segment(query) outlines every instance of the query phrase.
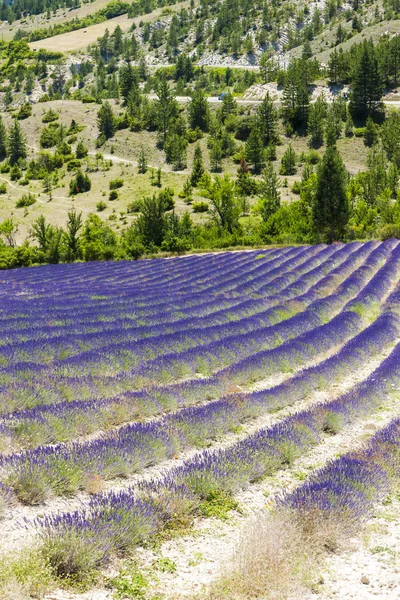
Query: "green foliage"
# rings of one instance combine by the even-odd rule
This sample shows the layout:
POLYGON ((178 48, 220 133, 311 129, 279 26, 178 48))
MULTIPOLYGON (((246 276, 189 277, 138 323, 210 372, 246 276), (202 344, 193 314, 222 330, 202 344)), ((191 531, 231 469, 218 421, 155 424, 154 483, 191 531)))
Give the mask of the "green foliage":
POLYGON ((91 183, 90 178, 79 169, 76 174, 76 175, 70 182, 70 195, 74 195, 85 192, 89 191, 91 188, 91 183))
POLYGON ((31 549, 16 553, 3 555, 0 559, 0 598, 7 598, 43 598, 45 594, 49 593, 54 585, 54 579, 50 565, 34 545, 31 549))
POLYGON ((201 179, 205 171, 202 153, 201 148, 198 143, 195 148, 192 169, 190 179, 191 184, 193 187, 197 187, 197 185, 201 179))
POLYGON ((343 238, 345 227, 349 218, 349 210, 347 194, 347 178, 345 169, 342 160, 335 147, 332 146, 327 148, 324 156, 318 168, 317 175, 317 181, 313 211, 313 219, 315 230, 321 238, 329 243, 335 240, 343 238))
POLYGON ((192 207, 193 212, 196 213, 205 213, 209 211, 209 204, 205 201, 196 201, 198 202, 193 202, 192 207))
POLYGON ((229 493, 216 489, 209 491, 199 505, 198 510, 201 515, 205 517, 215 517, 225 521, 229 516, 229 512, 232 510, 238 510, 239 506, 229 493))
POLYGON ((114 591, 113 597, 117 600, 138 599, 145 599, 147 595, 147 591, 149 584, 143 574, 138 571, 135 565, 132 566, 123 570, 119 575, 108 580, 109 584, 114 591))
POLYGON ((98 212, 102 212, 103 211, 107 208, 107 204, 103 201, 100 201, 96 203, 96 209, 98 212))
POLYGON ((378 62, 374 45, 369 41, 364 41, 361 46, 356 58, 353 68, 352 89, 350 96, 350 111, 353 116, 365 117, 369 115, 375 114, 381 111, 381 100, 383 93, 383 88, 381 76, 378 66, 378 62))
POLYGON ((112 190, 116 190, 124 186, 124 180, 120 178, 115 178, 117 179, 111 180, 109 182, 109 189, 112 190))
POLYGON ((32 115, 32 105, 29 103, 24 103, 20 108, 17 114, 17 119, 22 120, 26 119, 32 115))
POLYGON ((290 144, 282 157, 281 162, 280 171, 279 171, 281 175, 293 175, 297 172, 296 161, 297 163, 297 158, 296 154, 291 145, 290 144))
POLYGON ((106 140, 110 138, 114 135, 117 128, 117 122, 110 103, 106 101, 102 105, 97 115, 97 120, 98 128, 100 133, 99 137, 104 136, 106 140))
POLYGON ((20 125, 15 118, 9 130, 8 135, 8 154, 10 165, 14 165, 18 160, 22 158, 26 158, 27 152, 26 139, 23 133, 20 125))
POLYGON ((44 123, 48 123, 56 121, 59 119, 59 114, 54 110, 50 108, 49 110, 45 112, 42 118, 42 122, 44 123))
POLYGON ((88 150, 87 148, 82 141, 79 141, 76 147, 76 151, 75 152, 77 159, 80 159, 86 157, 88 154, 88 150))
POLYGON ((113 201, 118 199, 119 195, 117 190, 114 189, 110 191, 109 198, 110 201, 113 201))
POLYGON ((30 193, 28 194, 24 194, 21 198, 17 200, 16 204, 16 208, 21 208, 28 207, 32 205, 36 202, 36 197, 30 193))

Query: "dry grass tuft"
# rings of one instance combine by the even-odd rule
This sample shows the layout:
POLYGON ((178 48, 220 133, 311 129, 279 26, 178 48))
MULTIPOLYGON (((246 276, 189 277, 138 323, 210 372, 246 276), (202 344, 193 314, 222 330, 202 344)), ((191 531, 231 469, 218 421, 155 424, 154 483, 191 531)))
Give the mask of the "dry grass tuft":
POLYGON ((223 576, 212 588, 209 594, 209 600, 221 600, 225 599, 236 600, 282 600, 289 597, 300 597, 303 590, 312 588, 318 581, 318 570, 327 551, 336 550, 344 541, 348 528, 323 515, 314 513, 300 516, 298 513, 281 511, 270 515, 258 514, 241 534, 233 561, 225 567, 223 576))

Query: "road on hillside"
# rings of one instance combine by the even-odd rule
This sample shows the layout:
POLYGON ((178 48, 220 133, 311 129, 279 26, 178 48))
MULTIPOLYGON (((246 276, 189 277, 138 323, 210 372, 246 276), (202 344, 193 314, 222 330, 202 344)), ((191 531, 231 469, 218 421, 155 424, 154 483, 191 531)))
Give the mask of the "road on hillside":
MULTIPOLYGON (((237 104, 248 105, 258 105, 262 103, 262 100, 240 99, 236 98, 237 104)), ((400 100, 384 100, 383 103, 386 106, 400 107, 400 100)), ((183 104, 187 103, 191 101, 191 96, 176 96, 177 102, 183 104)), ((207 101, 212 104, 217 103, 223 103, 217 96, 211 96, 207 97, 207 101)), ((156 94, 149 94, 146 96, 150 99, 156 99, 158 98, 156 94)), ((279 100, 274 100, 274 104, 279 104, 282 102, 279 100)), ((332 103, 333 101, 328 99, 327 102, 332 103)), ((311 103, 315 102, 315 100, 311 100, 311 103)))

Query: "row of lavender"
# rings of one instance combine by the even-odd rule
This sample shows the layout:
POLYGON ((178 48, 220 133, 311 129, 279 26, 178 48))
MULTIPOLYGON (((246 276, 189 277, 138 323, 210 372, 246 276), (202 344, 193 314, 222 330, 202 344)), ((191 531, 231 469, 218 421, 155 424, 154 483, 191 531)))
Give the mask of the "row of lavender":
MULTIPOLYGON (((25 502, 41 503, 49 493, 70 494, 84 487, 88 473, 93 473, 105 479, 124 477, 177 454, 184 448, 201 445, 236 428, 247 419, 293 404, 317 387, 321 388, 359 368, 370 358, 398 339, 400 331, 400 316, 389 313, 381 316, 369 327, 346 344, 337 354, 314 367, 309 368, 280 386, 248 394, 233 394, 214 402, 182 410, 156 421, 125 426, 106 436, 84 443, 40 447, 33 451, 0 457, 0 480, 14 489, 19 499, 25 502)), ((337 336, 337 330, 341 334, 346 327, 344 314, 340 323, 332 324, 327 337, 337 336)), ((354 314, 349 313, 349 322, 351 327, 354 314)), ((321 337, 313 339, 316 344, 322 341, 321 337)))
MULTIPOLYGON (((189 373, 194 374, 201 364, 205 365, 207 359, 213 361, 215 366, 222 366, 228 362, 225 356, 229 352, 231 365, 224 369, 217 375, 200 382, 203 393, 221 393, 223 386, 231 377, 240 377, 248 380, 256 376, 248 372, 248 366, 243 359, 247 353, 254 367, 259 363, 258 369, 266 370, 265 363, 269 361, 270 369, 276 364, 276 359, 286 361, 287 350, 283 347, 281 351, 265 350, 271 354, 265 357, 262 352, 252 354, 256 348, 270 347, 310 329, 342 308, 344 303, 360 293, 370 277, 379 276, 379 268, 386 259, 388 262, 382 270, 393 277, 398 267, 399 248, 394 244, 389 243, 379 246, 374 250, 366 245, 360 249, 363 253, 359 259, 368 258, 367 264, 360 267, 339 287, 336 293, 321 300, 316 300, 318 296, 318 284, 314 285, 300 299, 299 305, 303 307, 309 305, 309 309, 301 314, 297 320, 291 319, 280 328, 262 327, 245 336, 231 337, 230 343, 217 348, 218 355, 215 359, 215 348, 211 348, 211 352, 198 353, 194 362, 189 352, 187 359, 184 352, 179 363, 175 354, 170 358, 171 370, 166 372, 161 361, 153 361, 151 370, 148 364, 144 364, 141 371, 136 369, 126 372, 97 375, 93 374, 77 376, 75 371, 69 372, 67 367, 60 373, 35 364, 29 366, 26 364, 3 368, 0 373, 4 391, 3 402, 8 409, 16 410, 23 407, 54 403, 75 400, 77 396, 87 399, 106 397, 111 392, 120 394, 152 383, 161 383, 165 377, 175 379, 179 370, 184 375, 189 373), (242 346, 242 355, 237 356, 238 346, 242 346)), ((335 281, 352 271, 350 261, 345 261, 334 273, 332 277, 335 281)), ((308 360, 311 355, 302 353, 308 360)), ((196 388, 199 383, 195 381, 192 385, 196 388)))
MULTIPOLYGON (((2 358, 13 362, 25 356, 32 360, 32 354, 39 351, 43 352, 41 358, 46 359, 46 355, 51 355, 51 348, 52 342, 65 353, 65 349, 72 345, 68 352, 82 352, 82 347, 99 348, 107 348, 122 341, 137 342, 141 340, 146 344, 147 338, 154 338, 147 342, 150 346, 150 353, 160 341, 160 334, 159 327, 138 327, 131 322, 121 321, 116 314, 111 326, 107 321, 103 321, 103 328, 109 331, 110 337, 104 337, 104 331, 86 332, 84 337, 69 331, 63 335, 57 335, 54 340, 33 339, 25 341, 16 341, 7 353, 2 352, 2 358)), ((210 314, 211 324, 207 326, 207 319, 200 315, 200 306, 196 305, 196 318, 181 319, 173 324, 174 331, 168 335, 181 335, 188 329, 195 329, 190 340, 184 342, 189 348, 194 342, 193 338, 199 334, 200 324, 203 331, 208 328, 214 329, 218 326, 213 321, 217 316, 220 321, 229 319, 224 328, 235 325, 239 329, 244 316, 248 313, 257 314, 262 317, 265 310, 285 300, 293 298, 294 294, 286 293, 274 298, 264 294, 261 302, 246 300, 244 303, 242 294, 238 294, 237 299, 229 299, 230 305, 224 309, 225 298, 219 298, 218 311, 210 314)), ((297 278, 303 273, 310 273, 312 267, 316 265, 325 272, 342 261, 351 254, 352 248, 343 247, 339 250, 323 249, 314 257, 297 267, 298 261, 292 259, 290 277, 282 277, 279 287, 276 281, 272 287, 275 292, 282 291, 287 279, 297 281, 295 293, 299 294, 298 287, 301 283, 297 278)), ((167 350, 168 352, 182 340, 172 338, 167 350)), ((110 313, 102 312, 103 319, 110 318, 110 313)), ((318 276, 316 272, 313 279, 317 280, 318 276)), ((106 305, 104 312, 110 307, 106 305)), ((163 331, 162 337, 167 336, 163 331)), ((144 348, 137 348, 142 352, 144 348)), ((167 327, 171 327, 170 321, 167 327)))
MULTIPOLYGON (((150 308, 153 321, 155 325, 146 326, 138 324, 138 320, 133 318, 121 318, 121 310, 114 295, 112 303, 107 296, 101 307, 97 299, 91 301, 88 315, 82 315, 83 307, 79 304, 79 311, 75 318, 78 322, 72 323, 64 328, 63 334, 60 338, 60 327, 54 327, 54 323, 44 329, 47 339, 47 343, 51 343, 51 334, 56 330, 54 342, 65 346, 69 337, 73 336, 71 342, 79 345, 78 350, 93 345, 107 343, 108 338, 103 335, 107 330, 117 342, 119 338, 135 340, 151 336, 159 336, 161 321, 155 314, 154 306, 150 308), (86 331, 94 327, 96 331, 86 331), (98 318, 102 319, 99 324, 98 318)), ((172 326, 175 332, 198 326, 216 325, 233 319, 238 320, 243 316, 262 311, 267 298, 249 300, 245 295, 238 294, 234 297, 229 297, 213 292, 211 302, 209 292, 207 296, 210 306, 207 318, 202 314, 200 303, 195 295, 193 299, 195 305, 193 318, 184 316, 174 322, 166 309, 171 304, 171 300, 167 300, 167 305, 160 308, 164 319, 164 328, 166 334, 172 326)), ((41 335, 37 344, 38 348, 43 341, 43 322, 44 316, 49 317, 48 302, 45 302, 45 315, 35 315, 29 325, 33 334, 35 334, 35 324, 41 335)), ((136 296, 132 297, 128 296, 124 302, 130 306, 131 312, 136 314, 138 310, 136 296)), ((298 260, 292 259, 290 263, 291 270, 298 264, 298 260)), ((35 345, 28 345, 29 357, 32 350, 35 351, 35 345)), ((65 317, 66 309, 62 307, 61 314, 57 317, 65 317)), ((77 310, 75 306, 71 309, 76 314, 77 310)), ((18 338, 11 340, 18 343, 18 338)), ((22 353, 24 349, 23 343, 21 349, 22 353)), ((133 293, 136 288, 132 286, 133 293)), ((18 352, 18 347, 14 350, 18 352)))
MULTIPOLYGON (((38 520, 45 543, 51 545, 53 540, 79 538, 82 544, 90 548, 92 566, 104 563, 115 553, 127 550, 170 524, 172 520, 198 511, 201 503, 215 493, 234 494, 251 483, 285 466, 320 442, 325 432, 336 432, 344 426, 372 413, 391 395, 398 395, 396 388, 400 383, 400 344, 374 373, 362 383, 337 399, 291 416, 271 428, 263 429, 223 450, 213 451, 206 450, 167 472, 165 476, 153 481, 139 482, 136 486, 117 492, 104 493, 93 497, 86 507, 78 511, 46 517, 38 520)), ((318 501, 320 507, 330 500, 335 507, 345 500, 350 507, 348 493, 359 494, 358 482, 364 483, 366 493, 369 480, 372 500, 388 489, 385 479, 398 474, 400 455, 399 422, 395 421, 387 430, 377 436, 364 453, 356 469, 345 470, 359 455, 353 454, 347 462, 345 457, 338 461, 339 469, 330 465, 316 475, 309 485, 285 500, 290 506, 299 506, 318 501), (329 496, 330 490, 339 490, 336 496, 329 496), (321 478, 325 483, 319 485, 321 478)), ((66 566, 58 554, 53 556, 55 568, 62 574, 66 566)), ((361 493, 358 499, 363 507, 370 506, 361 493)))
POLYGON ((181 384, 156 388, 136 393, 127 393, 120 397, 113 396, 102 401, 95 400, 42 405, 32 409, 9 414, 3 419, 2 436, 24 439, 24 443, 30 445, 69 439, 75 436, 145 415, 155 414, 178 407, 217 397, 229 390, 232 380, 256 379, 258 375, 264 377, 283 369, 295 368, 322 351, 343 343, 363 327, 363 320, 354 312, 343 312, 325 325, 317 325, 329 309, 330 314, 341 309, 348 298, 350 289, 353 296, 356 290, 362 289, 350 302, 349 308, 362 307, 366 310, 372 305, 380 303, 399 273, 399 253, 397 247, 387 262, 365 286, 367 279, 383 258, 379 247, 371 254, 368 268, 362 267, 356 271, 337 294, 320 301, 308 311, 281 324, 270 328, 270 339, 274 340, 276 336, 289 341, 274 349, 259 352, 212 377, 205 379, 187 381, 181 384))

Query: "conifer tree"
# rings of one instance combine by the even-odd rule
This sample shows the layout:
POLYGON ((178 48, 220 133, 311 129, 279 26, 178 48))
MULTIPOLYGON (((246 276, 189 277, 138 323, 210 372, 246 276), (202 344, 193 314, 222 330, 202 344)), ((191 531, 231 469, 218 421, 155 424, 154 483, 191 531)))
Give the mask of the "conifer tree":
POLYGON ((208 131, 209 121, 209 107, 207 99, 203 91, 198 89, 194 94, 188 108, 189 124, 192 129, 196 129, 197 127, 203 131, 208 131))
POLYGON ((138 164, 139 173, 144 174, 147 172, 147 161, 145 153, 143 149, 144 148, 142 148, 139 155, 138 164))
POLYGON ((165 145, 169 131, 171 127, 172 121, 178 114, 179 110, 175 97, 171 91, 167 80, 165 74, 163 74, 157 87, 157 94, 158 98, 155 102, 156 106, 157 122, 158 130, 160 133, 162 145, 165 145))
POLYGON ((251 130, 247 141, 245 145, 245 156, 247 161, 253 165, 255 173, 259 173, 265 163, 265 152, 262 138, 260 130, 257 123, 256 123, 251 130))
POLYGON ((196 144, 194 155, 192 170, 190 180, 192 187, 196 187, 201 178, 205 171, 202 154, 201 148, 199 144, 196 144))
POLYGON ((273 102, 270 95, 268 91, 257 111, 257 118, 260 132, 265 146, 276 143, 278 138, 277 129, 278 116, 277 111, 274 107, 273 102))
POLYGON ((215 139, 212 143, 210 150, 210 156, 211 170, 214 172, 220 171, 222 164, 222 148, 220 139, 215 139))
POLYGON ((307 130, 309 137, 309 146, 313 148, 319 148, 323 143, 324 132, 325 124, 326 108, 325 104, 319 96, 317 100, 313 105, 310 106, 308 121, 308 126, 307 130))
POLYGON ((356 60, 354 66, 352 81, 352 90, 350 96, 350 110, 353 116, 364 117, 381 111, 381 100, 383 93, 383 88, 377 59, 373 43, 368 41, 363 41, 356 60))
POLYGON ((111 106, 109 102, 105 101, 102 105, 98 112, 97 119, 98 126, 100 134, 104 135, 106 139, 110 138, 114 135, 117 126, 116 119, 111 106))
POLYGON ((297 172, 296 163, 297 159, 296 154, 291 145, 290 144, 282 157, 281 161, 280 174, 283 175, 293 175, 297 172))
POLYGON ((21 158, 25 158, 27 154, 26 140, 19 123, 17 119, 15 119, 9 130, 8 141, 8 153, 10 164, 13 165, 21 158))
POLYGON ((334 146, 329 146, 326 151, 322 160, 317 170, 317 178, 316 189, 313 207, 313 224, 318 237, 329 243, 343 237, 344 231, 349 218, 349 210, 347 194, 347 174, 342 160, 337 150, 334 146))
POLYGON ((262 196, 257 206, 257 210, 261 216, 264 222, 266 222, 272 214, 273 214, 279 209, 281 197, 279 191, 280 181, 275 171, 271 162, 268 162, 262 174, 263 178, 260 187, 262 196))
POLYGON ((373 146, 373 144, 377 141, 378 135, 378 131, 377 126, 369 115, 366 120, 364 139, 364 144, 369 147, 373 146))
POLYGON ((7 155, 7 135, 6 131, 1 115, 0 116, 0 161, 4 159, 7 155))

